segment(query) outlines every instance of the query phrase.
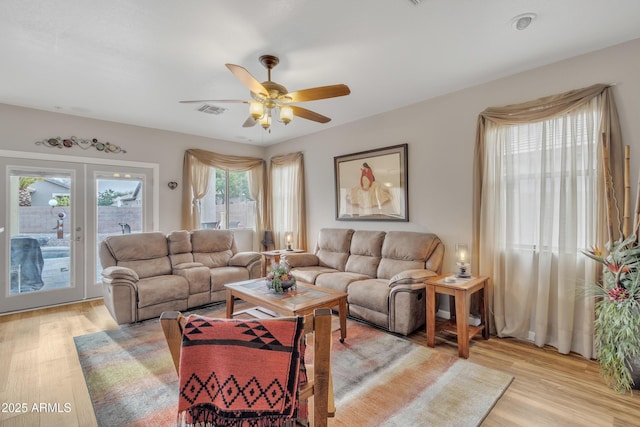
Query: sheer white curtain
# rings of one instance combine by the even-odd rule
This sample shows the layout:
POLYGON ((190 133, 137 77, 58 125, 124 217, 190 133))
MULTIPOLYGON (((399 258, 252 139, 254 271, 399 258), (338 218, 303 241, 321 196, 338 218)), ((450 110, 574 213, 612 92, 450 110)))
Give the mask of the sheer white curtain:
POLYGON ((304 163, 303 154, 299 152, 286 155, 273 157, 270 164, 270 188, 269 197, 272 229, 276 247, 281 248, 286 247, 285 232, 292 232, 292 247, 306 249, 307 242, 306 237, 306 220, 304 170, 304 163))
POLYGON ((593 245, 603 246, 606 236, 603 190, 601 134, 606 135, 615 161, 620 159, 621 145, 617 115, 608 86, 596 85, 592 87, 518 105, 486 110, 480 117, 476 148, 474 206, 474 247, 478 273, 492 278, 491 300, 494 328, 498 336, 531 339, 539 346, 548 345, 556 347, 560 353, 576 352, 590 359, 593 354, 593 299, 584 293, 585 285, 598 281, 598 272, 580 251, 593 245))

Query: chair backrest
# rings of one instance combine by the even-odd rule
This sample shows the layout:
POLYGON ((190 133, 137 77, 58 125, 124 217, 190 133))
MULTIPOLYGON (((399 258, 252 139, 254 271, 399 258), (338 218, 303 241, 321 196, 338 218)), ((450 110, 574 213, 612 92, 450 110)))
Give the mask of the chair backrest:
MULTIPOLYGON (((313 332, 313 347, 312 366, 307 368, 310 373, 308 382, 300 390, 299 400, 303 401, 313 397, 313 410, 312 414, 313 426, 327 426, 327 418, 334 415, 335 410, 333 396, 333 387, 330 364, 331 336, 331 310, 324 308, 315 310, 313 314, 304 317, 304 335, 313 332)), ((186 318, 179 312, 172 311, 162 313, 160 320, 177 373, 180 371, 180 352, 184 327, 186 318)), ((246 363, 256 363, 250 360, 246 363)))

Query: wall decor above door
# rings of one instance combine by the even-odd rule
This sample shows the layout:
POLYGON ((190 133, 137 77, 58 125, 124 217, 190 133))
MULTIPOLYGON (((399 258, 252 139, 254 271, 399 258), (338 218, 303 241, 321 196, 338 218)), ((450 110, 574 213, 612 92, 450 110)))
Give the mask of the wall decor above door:
POLYGON ((115 144, 108 142, 100 142, 97 138, 89 139, 83 139, 72 136, 68 138, 55 137, 57 138, 48 138, 35 142, 36 145, 42 145, 51 148, 66 148, 79 147, 85 150, 91 148, 107 153, 126 153, 126 150, 115 144))

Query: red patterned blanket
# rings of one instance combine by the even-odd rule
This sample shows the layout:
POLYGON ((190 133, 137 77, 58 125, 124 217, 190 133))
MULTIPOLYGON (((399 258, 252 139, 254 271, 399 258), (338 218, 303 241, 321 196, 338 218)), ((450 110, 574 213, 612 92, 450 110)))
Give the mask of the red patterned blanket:
POLYGON ((190 315, 187 319, 183 335, 179 380, 180 387, 178 425, 191 425, 195 424, 221 426, 281 426, 293 419, 306 417, 306 405, 299 412, 298 395, 299 385, 306 383, 307 379, 304 364, 303 318, 299 317, 248 320, 244 319, 216 319, 190 315))

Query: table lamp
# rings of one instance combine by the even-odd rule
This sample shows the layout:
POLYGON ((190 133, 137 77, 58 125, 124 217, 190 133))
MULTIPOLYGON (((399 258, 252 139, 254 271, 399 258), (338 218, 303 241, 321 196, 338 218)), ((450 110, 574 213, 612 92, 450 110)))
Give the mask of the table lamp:
POLYGON ((469 253, 467 244, 462 244, 458 243, 455 248, 456 252, 456 263, 458 267, 458 271, 456 275, 457 278, 470 278, 469 270, 470 266, 469 261, 469 253))

